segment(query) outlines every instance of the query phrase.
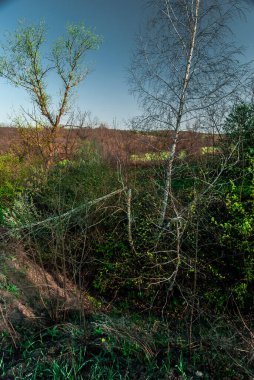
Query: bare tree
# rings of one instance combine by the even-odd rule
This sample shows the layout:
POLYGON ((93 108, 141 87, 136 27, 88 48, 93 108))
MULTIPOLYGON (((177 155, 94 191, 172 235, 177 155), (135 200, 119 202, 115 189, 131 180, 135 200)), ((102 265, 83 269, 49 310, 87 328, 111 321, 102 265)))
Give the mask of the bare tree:
POLYGON ((188 125, 194 125, 197 119, 200 125, 206 126, 209 110, 220 110, 222 104, 232 104, 242 89, 248 78, 247 66, 239 64, 239 57, 240 51, 231 40, 230 22, 243 11, 238 1, 230 0, 221 1, 217 0, 156 0, 147 4, 152 15, 146 26, 144 33, 138 40, 138 46, 133 57, 130 72, 130 76, 132 91, 136 94, 144 112, 143 116, 136 119, 134 123, 144 129, 171 130, 170 140, 168 146, 168 159, 166 163, 162 202, 158 224, 162 228, 170 204, 174 219, 180 221, 181 217, 173 192, 172 185, 173 170, 179 138, 179 132, 188 125))
MULTIPOLYGON (((53 159, 55 146, 54 144, 59 131, 59 127, 64 124, 64 117, 68 125, 68 119, 72 118, 73 110, 70 100, 73 91, 85 78, 89 72, 88 67, 84 64, 84 59, 89 51, 99 48, 100 42, 100 37, 96 35, 82 24, 78 25, 67 25, 67 35, 58 39, 49 53, 43 57, 43 51, 45 39, 45 27, 43 23, 36 25, 26 25, 21 23, 15 34, 10 34, 6 44, 3 46, 3 54, 0 58, 0 76, 5 78, 14 85, 24 88, 28 93, 33 103, 33 111, 24 113, 23 118, 19 119, 18 124, 32 125, 38 129, 43 129, 43 136, 42 140, 47 143, 47 163, 50 164, 53 159), (50 96, 47 86, 49 82, 49 76, 52 72, 60 80, 61 88, 58 100, 54 101, 54 98, 50 96)), ((41 150, 41 144, 37 146, 41 150)))

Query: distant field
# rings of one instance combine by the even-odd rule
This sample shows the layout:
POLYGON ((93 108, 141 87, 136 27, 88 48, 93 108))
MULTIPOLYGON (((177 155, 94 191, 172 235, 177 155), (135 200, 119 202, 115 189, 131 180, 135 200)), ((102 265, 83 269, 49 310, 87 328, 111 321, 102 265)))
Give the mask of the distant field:
MULTIPOLYGON (((89 128, 69 130, 62 130, 61 135, 58 139, 58 144, 67 140, 77 142, 78 147, 85 141, 92 141, 100 151, 103 157, 111 162, 129 162, 133 164, 144 163, 166 160, 168 157, 168 147, 172 141, 172 133, 156 131, 153 133, 143 133, 125 130, 120 130, 110 129, 103 127, 97 128, 89 128)), ((217 147, 213 147, 213 137, 209 134, 187 131, 181 131, 179 138, 179 142, 177 148, 177 153, 178 157, 183 159, 187 156, 195 157, 203 154, 218 153, 219 151, 217 147)), ((0 153, 4 153, 10 150, 15 150, 15 148, 20 142, 20 138, 17 129, 10 127, 0 127, 0 153)))

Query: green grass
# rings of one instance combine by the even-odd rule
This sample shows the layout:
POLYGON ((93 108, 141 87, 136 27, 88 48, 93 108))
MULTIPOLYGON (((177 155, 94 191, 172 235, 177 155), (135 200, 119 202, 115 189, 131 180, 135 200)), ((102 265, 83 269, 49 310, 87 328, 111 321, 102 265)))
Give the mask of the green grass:
POLYGON ((20 291, 18 287, 14 284, 7 282, 7 280, 3 280, 3 278, 1 275, 0 282, 0 289, 4 290, 10 293, 16 297, 18 297, 20 295, 20 291))
POLYGON ((0 378, 19 380, 30 379, 79 380, 83 379, 98 380, 133 380, 140 379, 153 380, 157 379, 162 380, 180 379, 185 380, 198 379, 201 373, 203 380, 216 379, 231 379, 235 378, 239 380, 252 379, 245 374, 251 374, 251 366, 247 367, 247 363, 236 357, 234 362, 230 359, 236 345, 232 340, 232 347, 221 348, 221 341, 231 334, 227 325, 219 326, 217 341, 215 339, 215 334, 202 324, 194 328, 195 348, 189 351, 188 335, 186 335, 186 324, 179 320, 171 320, 171 328, 161 320, 137 315, 122 317, 119 309, 119 316, 97 315, 87 317, 85 328, 74 322, 67 322, 39 330, 33 329, 18 328, 20 338, 15 347, 8 340, 7 334, 0 336, 0 341, 2 352, 0 359, 0 378), (207 344, 203 347, 203 341, 207 344))

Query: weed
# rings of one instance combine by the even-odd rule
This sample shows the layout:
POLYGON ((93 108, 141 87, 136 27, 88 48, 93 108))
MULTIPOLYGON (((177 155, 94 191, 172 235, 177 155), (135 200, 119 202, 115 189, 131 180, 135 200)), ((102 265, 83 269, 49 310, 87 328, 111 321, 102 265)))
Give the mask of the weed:
POLYGON ((20 294, 20 290, 16 285, 12 283, 8 283, 6 278, 5 281, 0 282, 0 289, 2 289, 10 293, 16 297, 18 297, 20 294))

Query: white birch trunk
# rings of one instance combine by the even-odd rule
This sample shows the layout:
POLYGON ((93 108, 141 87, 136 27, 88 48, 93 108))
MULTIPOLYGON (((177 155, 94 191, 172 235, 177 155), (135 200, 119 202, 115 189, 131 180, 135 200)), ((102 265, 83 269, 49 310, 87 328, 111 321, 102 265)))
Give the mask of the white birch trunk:
MULTIPOLYGON (((165 219, 169 200, 170 197, 174 211, 176 217, 178 217, 177 207, 175 206, 172 191, 172 178, 173 164, 175 159, 179 133, 182 119, 186 95, 190 78, 190 74, 192 63, 197 34, 198 23, 200 6, 200 0, 196 0, 195 5, 195 12, 193 16, 193 27, 192 31, 190 47, 187 60, 185 74, 183 82, 183 85, 179 102, 179 106, 177 114, 175 130, 174 131, 173 142, 169 149, 169 157, 167 165, 165 186, 164 189, 163 199, 159 222, 159 226, 162 226, 165 219)), ((166 0, 166 4, 168 1, 166 0)))

